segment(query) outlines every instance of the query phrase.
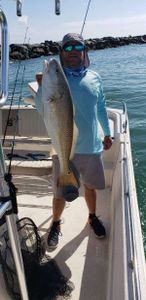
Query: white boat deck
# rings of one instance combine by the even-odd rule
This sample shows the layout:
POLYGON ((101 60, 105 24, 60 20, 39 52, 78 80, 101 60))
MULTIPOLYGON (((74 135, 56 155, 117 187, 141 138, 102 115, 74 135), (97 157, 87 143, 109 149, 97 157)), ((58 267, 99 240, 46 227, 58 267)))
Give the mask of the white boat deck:
MULTIPOLYGON (((75 300, 80 299, 80 300, 97 299, 103 300, 106 299, 106 289, 108 269, 107 265, 108 261, 108 250, 110 219, 110 191, 108 188, 104 191, 98 193, 97 210, 97 215, 101 216, 101 218, 107 229, 107 238, 103 240, 98 240, 87 222, 88 216, 88 212, 85 201, 82 195, 77 199, 71 203, 67 203, 63 214, 61 230, 62 234, 58 248, 50 253, 51 258, 54 258, 61 271, 65 276, 68 279, 73 283, 74 288, 71 299, 75 300)), ((20 177, 15 176, 15 181, 16 185, 19 189, 18 204, 19 202, 19 217, 25 217, 23 216, 31 217, 37 225, 44 238, 47 238, 48 233, 48 229, 52 219, 52 206, 51 183, 48 187, 48 178, 28 177, 20 177)))
MULTIPOLYGON (((126 135, 123 131, 125 123, 125 116, 121 111, 115 110, 108 110, 112 135, 114 138, 112 148, 103 154, 106 183, 106 187, 104 191, 97 191, 97 209, 96 213, 102 220, 107 232, 107 237, 103 240, 98 240, 87 222, 88 218, 88 212, 84 198, 82 186, 80 189, 80 197, 72 202, 66 204, 62 217, 62 223, 61 228, 62 236, 60 236, 59 247, 50 253, 46 242, 46 251, 52 259, 54 259, 64 276, 73 283, 73 289, 70 300, 146 300, 146 277, 145 262, 136 193, 131 153, 130 140, 128 128, 126 135)), ((18 189, 18 196, 19 218, 24 217, 31 217, 36 224, 45 240, 47 240, 48 232, 52 219, 52 196, 51 166, 52 164, 50 160, 38 161, 20 160, 19 156, 12 164, 13 181, 18 189)), ((21 110, 20 126, 18 126, 18 140, 16 143, 16 149, 18 154, 26 155, 30 152, 35 153, 44 153, 51 151, 49 143, 47 147, 47 138, 44 134, 44 128, 42 123, 40 123, 35 110, 29 107, 21 110), (39 130, 38 138, 33 138, 39 130), (27 128, 24 126, 27 116, 27 128), (31 135, 26 139, 28 133, 31 135), (44 141, 40 140, 43 136, 44 141)), ((0 111, 2 115, 2 119, 5 123, 7 112, 5 108, 0 111)), ((4 149, 8 154, 10 151, 9 139, 7 139, 4 149)), ((0 274, 0 300, 1 300, 2 288, 1 271, 0 274)), ((0 122, 0 133, 4 128, 0 122)), ((3 296, 2 300, 7 300, 11 298, 3 296)), ((9 128, 9 135, 11 135, 12 128, 9 128)), ((15 111, 13 108, 13 113, 15 116, 15 111)))

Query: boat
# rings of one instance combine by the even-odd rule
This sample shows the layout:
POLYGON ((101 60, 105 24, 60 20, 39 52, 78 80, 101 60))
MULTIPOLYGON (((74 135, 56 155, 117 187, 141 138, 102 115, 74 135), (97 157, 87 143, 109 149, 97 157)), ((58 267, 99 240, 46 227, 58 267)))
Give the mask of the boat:
MULTIPOLYGON (((99 241, 94 235, 87 222, 88 213, 84 199, 83 189, 81 184, 79 197, 71 203, 67 203, 63 214, 62 235, 57 249, 50 253, 46 241, 48 231, 52 218, 52 157, 52 144, 45 128, 44 123, 37 111, 32 105, 21 105, 19 109, 19 119, 15 139, 15 150, 11 164, 11 170, 13 177, 13 181, 18 190, 17 198, 19 211, 18 218, 29 217, 34 221, 43 237, 45 244, 45 250, 56 263, 62 273, 72 284, 72 290, 69 299, 76 300, 146 300, 146 267, 136 189, 132 157, 129 126, 127 109, 125 103, 110 101, 107 109, 113 141, 111 149, 103 152, 103 159, 105 172, 106 186, 105 191, 97 191, 97 215, 101 217, 107 231, 107 238, 99 241), (71 225, 72 231, 68 230, 71 225)), ((22 299, 29 300, 19 237, 17 230, 15 214, 11 210, 12 205, 7 184, 5 180, 5 174, 9 166, 9 161, 13 139, 14 129, 18 111, 17 106, 13 105, 9 119, 8 132, 4 144, 0 146, 0 214, 0 218, 6 216, 6 222, 1 227, 0 236, 4 230, 8 231, 22 299), (1 202, 5 198, 7 202, 1 202)), ((6 104, 7 92, 7 82, 4 76, 4 96, 0 101, 1 106, 0 113, 0 136, 3 137, 9 108, 6 104)), ((7 289, 3 268, 0 268, 0 299, 5 300, 11 299, 7 289)), ((37 89, 37 82, 28 84, 33 96, 37 89)), ((51 299, 60 299, 56 297, 51 299)), ((102 128, 100 131, 102 136, 102 128)))

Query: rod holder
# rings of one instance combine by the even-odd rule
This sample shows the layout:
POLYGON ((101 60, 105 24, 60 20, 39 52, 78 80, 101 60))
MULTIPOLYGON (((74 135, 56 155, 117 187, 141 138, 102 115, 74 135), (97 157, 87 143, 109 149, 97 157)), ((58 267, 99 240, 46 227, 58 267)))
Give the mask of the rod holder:
POLYGON ((22 1, 21 0, 17 0, 16 3, 16 12, 17 16, 21 17, 22 15, 22 1))
POLYGON ((55 13, 56 15, 60 15, 60 0, 55 0, 55 13))

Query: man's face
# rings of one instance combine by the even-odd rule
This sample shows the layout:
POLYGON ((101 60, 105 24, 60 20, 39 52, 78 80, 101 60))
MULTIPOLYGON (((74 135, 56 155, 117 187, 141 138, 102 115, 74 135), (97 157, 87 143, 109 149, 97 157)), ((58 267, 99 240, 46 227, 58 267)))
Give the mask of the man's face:
POLYGON ((71 51, 65 51, 65 48, 68 46, 83 45, 78 42, 74 41, 72 42, 70 42, 66 44, 64 50, 63 48, 61 55, 63 64, 65 67, 74 68, 72 69, 77 68, 83 65, 84 61, 84 49, 81 49, 81 51, 76 50, 75 47, 69 47, 72 48, 71 51))

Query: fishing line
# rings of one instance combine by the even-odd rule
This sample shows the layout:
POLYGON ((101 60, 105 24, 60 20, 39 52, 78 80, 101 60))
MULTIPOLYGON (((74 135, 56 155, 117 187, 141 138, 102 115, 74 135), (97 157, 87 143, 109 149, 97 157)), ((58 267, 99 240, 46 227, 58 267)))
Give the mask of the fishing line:
POLYGON ((85 11, 85 16, 83 22, 83 23, 80 34, 81 34, 82 36, 83 32, 85 25, 88 13, 90 7, 91 1, 92 0, 89 0, 87 6, 86 13, 85 11))
MULTIPOLYGON (((24 81, 26 66, 26 58, 24 61, 22 75, 20 87, 20 90, 18 102, 18 107, 17 109, 15 122, 14 129, 13 139, 12 140, 12 144, 10 156, 10 161, 9 165, 8 172, 9 174, 11 169, 11 164, 14 150, 16 135, 16 131, 19 118, 19 113, 20 103, 22 98, 22 94, 24 81)), ((2 144, 4 145, 6 135, 10 119, 10 115, 12 108, 15 93, 18 80, 19 73, 22 62, 23 61, 19 60, 18 66, 16 74, 15 83, 14 81, 14 86, 11 99, 10 105, 8 113, 7 121, 4 134, 3 142, 2 144)), ((23 44, 27 43, 26 42, 27 35, 28 29, 28 27, 27 26, 25 33, 23 44)), ((30 40, 29 38, 28 42, 30 40)))
POLYGON ((24 63, 22 74, 22 77, 20 87, 20 92, 19 96, 17 109, 16 116, 15 124, 14 128, 14 132, 12 141, 12 145, 10 155, 10 160, 8 172, 9 173, 11 169, 11 165, 13 156, 15 143, 16 138, 17 124, 18 126, 19 117, 19 113, 20 105, 22 97, 22 93, 23 89, 24 81, 26 66, 26 63, 24 63))
MULTIPOLYGON (((16 77, 14 83, 14 85, 11 98, 10 103, 10 105, 8 113, 7 120, 5 128, 4 135, 2 143, 3 147, 4 145, 4 144, 6 136, 9 123, 10 118, 10 114, 11 112, 14 99, 14 97, 15 93, 18 80, 19 73, 22 62, 19 58, 18 66, 17 68, 16 77)), ((23 44, 25 44, 28 30, 28 25, 27 27, 25 33, 23 44)), ((25 60, 26 62, 26 59, 25 60)))

